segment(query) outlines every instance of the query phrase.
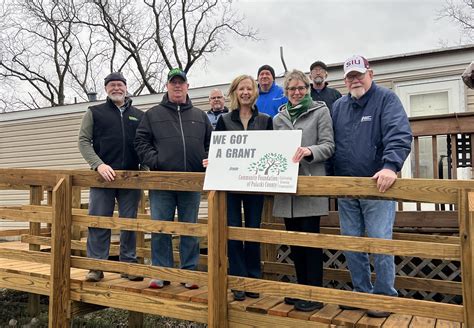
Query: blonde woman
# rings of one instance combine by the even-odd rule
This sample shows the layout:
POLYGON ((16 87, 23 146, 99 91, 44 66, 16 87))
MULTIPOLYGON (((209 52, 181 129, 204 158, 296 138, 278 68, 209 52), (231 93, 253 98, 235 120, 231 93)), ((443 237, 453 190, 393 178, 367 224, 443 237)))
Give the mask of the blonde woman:
MULTIPOLYGON (((216 131, 264 130, 272 130, 272 120, 270 116, 259 112, 255 104, 258 94, 258 89, 255 81, 251 76, 245 75, 241 75, 234 79, 230 85, 229 92, 231 111, 221 116, 218 121, 216 127, 216 131)), ((255 242, 246 242, 230 240, 228 244, 229 270, 231 275, 246 277, 257 278, 261 278, 260 259, 260 244, 255 242)), ((242 204, 244 209, 245 222, 245 226, 251 228, 259 228, 260 226, 263 203, 263 195, 248 194, 228 193, 227 200, 227 206, 228 226, 242 227, 242 204)), ((246 296, 253 298, 259 298, 258 293, 233 290, 234 300, 243 301, 246 296)))

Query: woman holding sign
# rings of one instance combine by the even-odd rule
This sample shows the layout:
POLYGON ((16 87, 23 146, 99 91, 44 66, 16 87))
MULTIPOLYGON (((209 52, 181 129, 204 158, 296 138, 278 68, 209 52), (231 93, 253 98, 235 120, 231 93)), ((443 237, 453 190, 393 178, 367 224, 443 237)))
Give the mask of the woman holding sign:
MULTIPOLYGON (((278 114, 274 117, 273 126, 275 130, 302 130, 302 138, 301 145, 296 151, 292 161, 299 163, 299 175, 310 176, 322 176, 326 175, 324 162, 332 156, 335 146, 333 138, 332 122, 328 108, 324 102, 313 101, 309 93, 310 87, 310 82, 307 76, 301 71, 293 70, 286 75, 284 83, 285 94, 289 100, 287 104, 282 105, 278 114)), ((321 197, 306 197, 286 195, 275 195, 274 200, 273 215, 284 218, 286 229, 292 231, 316 233, 320 233, 320 215, 328 215, 328 199, 321 197)), ((295 268, 298 283, 313 286, 322 286, 323 278, 323 254, 321 248, 291 246, 291 253, 295 268)), ((284 301, 288 304, 294 304, 295 309, 302 311, 312 311, 323 307, 323 303, 286 297, 284 301)))
MULTIPOLYGON (((234 79, 231 84, 228 92, 230 99, 231 111, 221 116, 218 121, 216 127, 216 131, 264 130, 272 130, 272 120, 270 116, 259 112, 255 105, 258 94, 258 89, 255 81, 251 76, 245 75, 241 75, 234 79)), ((261 278, 260 257, 260 244, 255 242, 246 242, 230 240, 228 244, 229 270, 231 275, 246 277, 257 278, 261 278)), ((245 223, 245 227, 254 228, 259 228, 260 226, 264 197, 263 195, 248 194, 228 193, 227 200, 227 206, 228 226, 238 227, 242 227, 242 204, 244 209, 245 223)), ((234 300, 243 301, 246 296, 253 298, 259 298, 258 293, 233 290, 234 300)))

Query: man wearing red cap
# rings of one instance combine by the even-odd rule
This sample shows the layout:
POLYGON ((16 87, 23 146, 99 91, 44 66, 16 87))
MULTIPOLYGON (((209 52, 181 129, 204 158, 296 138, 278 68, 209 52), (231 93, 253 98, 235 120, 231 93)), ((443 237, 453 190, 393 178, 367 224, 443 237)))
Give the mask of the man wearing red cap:
MULTIPOLYGON (((333 106, 332 114, 336 149, 332 160, 334 175, 341 176, 370 177, 374 180, 379 191, 384 194, 397 179, 397 175, 411 150, 412 135, 408 119, 400 100, 391 90, 377 85, 373 80, 373 73, 366 58, 359 56, 353 56, 344 62, 344 80, 349 93, 336 101, 333 106)), ((392 234, 395 215, 395 202, 386 200, 338 198, 338 206, 341 230, 341 234, 360 237, 366 235, 372 238, 392 239, 392 234)), ((375 283, 372 285, 369 258, 368 253, 356 252, 344 252, 351 275, 354 291, 393 296, 398 296, 394 286, 395 274, 394 257, 389 255, 373 254, 373 260, 376 276, 375 283)), ((369 310, 367 315, 375 317, 387 317, 390 313, 385 311, 369 310)), ((340 306, 345 309, 353 309, 352 307, 340 306)))
MULTIPOLYGON (((127 89, 126 80, 120 72, 115 72, 108 75, 104 80, 105 90, 107 94, 107 102, 89 107, 83 118, 79 134, 79 149, 82 155, 92 169, 97 171, 100 176, 106 181, 113 181, 116 175, 115 170, 139 170, 139 161, 133 145, 137 127, 144 113, 132 105, 132 100, 127 97, 127 89)), ((90 188, 89 206, 88 215, 107 216, 113 216, 116 199, 118 204, 119 217, 126 218, 136 218, 141 191, 136 189, 90 188)), ((89 228, 87 242, 87 256, 96 259, 108 259, 111 234, 110 229, 94 228, 89 228)), ((137 262, 136 253, 136 236, 134 231, 120 231, 120 261, 127 262, 137 262)), ((90 270, 85 280, 96 282, 103 278, 103 272, 99 270, 90 270)), ((133 281, 141 281, 143 277, 122 274, 122 278, 126 278, 133 281)))

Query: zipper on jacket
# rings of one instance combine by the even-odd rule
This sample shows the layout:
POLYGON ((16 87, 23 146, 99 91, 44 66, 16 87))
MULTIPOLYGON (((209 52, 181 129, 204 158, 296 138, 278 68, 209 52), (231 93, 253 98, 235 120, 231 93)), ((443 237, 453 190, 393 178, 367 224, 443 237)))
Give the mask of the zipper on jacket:
POLYGON ((181 133, 183 145, 184 157, 184 171, 187 172, 187 164, 186 149, 185 138, 183 128, 182 120, 180 111, 182 110, 178 104, 177 109, 179 120, 181 133))
POLYGON ((125 130, 123 118, 123 112, 119 107, 121 123, 122 133, 122 165, 121 169, 125 169, 125 150, 126 146, 125 135, 125 130))

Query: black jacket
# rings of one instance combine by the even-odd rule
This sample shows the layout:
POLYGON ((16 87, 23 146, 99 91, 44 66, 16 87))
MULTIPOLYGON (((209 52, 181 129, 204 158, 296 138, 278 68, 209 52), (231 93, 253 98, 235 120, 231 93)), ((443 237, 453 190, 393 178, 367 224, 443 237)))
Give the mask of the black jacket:
POLYGON ((319 91, 319 92, 314 89, 312 85, 311 86, 311 96, 313 100, 318 101, 324 101, 331 112, 332 110, 332 106, 334 102, 338 99, 342 97, 341 93, 337 90, 333 88, 327 87, 328 83, 326 81, 323 89, 319 91))
POLYGON ((139 161, 133 145, 136 130, 143 115, 143 112, 132 106, 130 99, 124 104, 125 109, 122 114, 115 104, 108 98, 105 103, 89 107, 93 117, 93 139, 92 141, 94 150, 103 162, 109 165, 114 169, 131 170, 137 170, 139 166, 139 161))
MULTIPOLYGON (((219 117, 216 127, 216 131, 227 131, 244 130, 244 127, 240 119, 239 110, 240 109, 236 109, 219 117)), ((256 106, 252 112, 252 115, 248 123, 247 130, 273 130, 272 118, 268 115, 263 113, 259 113, 256 106)))
POLYGON ((207 117, 206 113, 193 106, 188 96, 185 104, 176 104, 169 101, 167 93, 165 94, 160 104, 149 109, 145 114, 137 130, 135 141, 135 148, 139 157, 143 164, 147 165, 151 170, 170 171, 194 172, 205 171, 201 161, 206 158, 209 148, 212 127, 207 117))

